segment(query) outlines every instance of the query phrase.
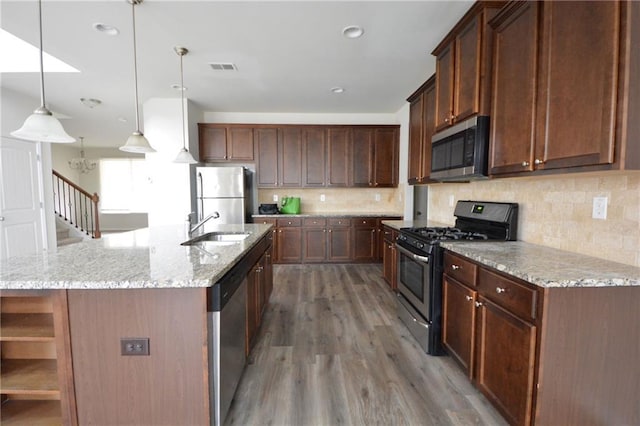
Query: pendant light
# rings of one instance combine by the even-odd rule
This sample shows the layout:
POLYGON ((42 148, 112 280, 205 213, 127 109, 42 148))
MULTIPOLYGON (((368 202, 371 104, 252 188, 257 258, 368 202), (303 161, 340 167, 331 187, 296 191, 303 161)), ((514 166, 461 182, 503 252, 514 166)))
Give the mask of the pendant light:
POLYGON ((185 130, 184 105, 184 91, 185 91, 183 75, 183 57, 188 53, 188 49, 181 47, 175 47, 174 49, 176 53, 180 56, 180 71, 181 81, 180 85, 181 97, 182 123, 182 130, 183 148, 179 152, 174 161, 176 163, 184 163, 193 164, 198 162, 193 158, 191 153, 186 149, 185 130))
POLYGON ((148 141, 140 130, 139 110, 138 99, 137 59, 136 41, 135 22, 135 6, 142 3, 144 0, 127 0, 132 6, 133 38, 134 68, 134 91, 135 103, 136 125, 136 130, 130 135, 125 144, 119 148, 122 151, 136 153, 144 153, 157 152, 150 145, 148 141))
POLYGON ((50 110, 46 107, 45 100, 43 58, 42 16, 42 9, 41 0, 38 0, 39 22, 39 39, 40 47, 39 51, 40 67, 40 89, 41 105, 25 121, 22 127, 15 131, 11 132, 11 135, 17 138, 29 141, 39 142, 60 143, 70 143, 75 142, 75 139, 67 134, 62 125, 52 114, 50 110))

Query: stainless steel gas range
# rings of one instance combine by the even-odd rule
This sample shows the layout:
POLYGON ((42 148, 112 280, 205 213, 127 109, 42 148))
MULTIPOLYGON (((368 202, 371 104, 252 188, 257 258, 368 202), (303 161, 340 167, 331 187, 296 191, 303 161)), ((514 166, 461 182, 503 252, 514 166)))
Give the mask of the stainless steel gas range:
POLYGON ((398 258, 398 314, 413 335, 427 354, 438 355, 443 353, 441 338, 443 250, 440 246, 440 241, 467 240, 508 241, 517 239, 517 223, 518 205, 514 203, 504 203, 473 201, 458 201, 454 213, 456 219, 454 227, 437 227, 401 228, 396 243, 398 258))

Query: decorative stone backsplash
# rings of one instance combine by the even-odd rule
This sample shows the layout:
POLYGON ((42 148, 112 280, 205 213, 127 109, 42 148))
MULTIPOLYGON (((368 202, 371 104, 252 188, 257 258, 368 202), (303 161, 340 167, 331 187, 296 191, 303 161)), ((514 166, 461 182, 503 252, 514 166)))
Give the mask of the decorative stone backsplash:
POLYGON ((358 213, 390 213, 402 215, 404 203, 404 186, 399 184, 398 188, 321 188, 317 189, 303 188, 287 188, 259 189, 258 194, 258 203, 274 203, 273 194, 278 195, 278 204, 280 207, 281 198, 285 196, 301 197, 301 213, 329 213, 333 212, 358 213), (323 194, 325 201, 319 200, 323 194), (377 202, 376 195, 380 196, 377 202))
POLYGON ((429 200, 428 213, 429 219, 450 224, 454 223, 453 208, 450 204, 451 195, 456 200, 473 200, 515 202, 519 203, 518 240, 560 249, 636 266, 640 266, 640 172, 601 172, 596 173, 523 178, 496 179, 459 184, 437 184, 429 186, 429 200), (602 196, 608 197, 607 220, 592 219, 593 197, 602 196))

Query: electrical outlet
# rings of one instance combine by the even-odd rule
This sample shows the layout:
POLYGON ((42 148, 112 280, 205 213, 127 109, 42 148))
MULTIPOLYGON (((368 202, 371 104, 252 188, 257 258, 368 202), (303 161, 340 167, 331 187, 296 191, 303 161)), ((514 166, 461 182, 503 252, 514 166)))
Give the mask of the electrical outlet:
POLYGON ((325 202, 326 200, 325 194, 320 194, 320 200, 321 202, 325 202))
POLYGON ((375 193, 375 201, 378 202, 381 200, 381 197, 379 193, 375 193))
POLYGON ((607 213, 607 207, 608 197, 594 197, 593 199, 592 218, 595 219, 602 219, 602 220, 606 219, 607 213))
POLYGON ((278 202, 278 196, 279 195, 275 194, 273 196, 273 202, 278 202))
POLYGON ((121 355, 126 356, 139 356, 143 355, 147 356, 150 355, 149 344, 149 338, 121 338, 121 355))

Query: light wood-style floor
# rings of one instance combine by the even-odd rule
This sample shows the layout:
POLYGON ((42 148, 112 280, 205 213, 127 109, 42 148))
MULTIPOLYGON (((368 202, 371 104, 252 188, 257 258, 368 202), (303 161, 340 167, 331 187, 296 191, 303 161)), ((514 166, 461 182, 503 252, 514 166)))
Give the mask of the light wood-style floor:
POLYGON ((263 320, 263 324, 226 421, 226 425, 503 425, 505 421, 472 386, 451 358, 429 356, 422 351, 396 315, 395 296, 381 277, 381 265, 275 265, 274 270, 274 291, 263 320))

